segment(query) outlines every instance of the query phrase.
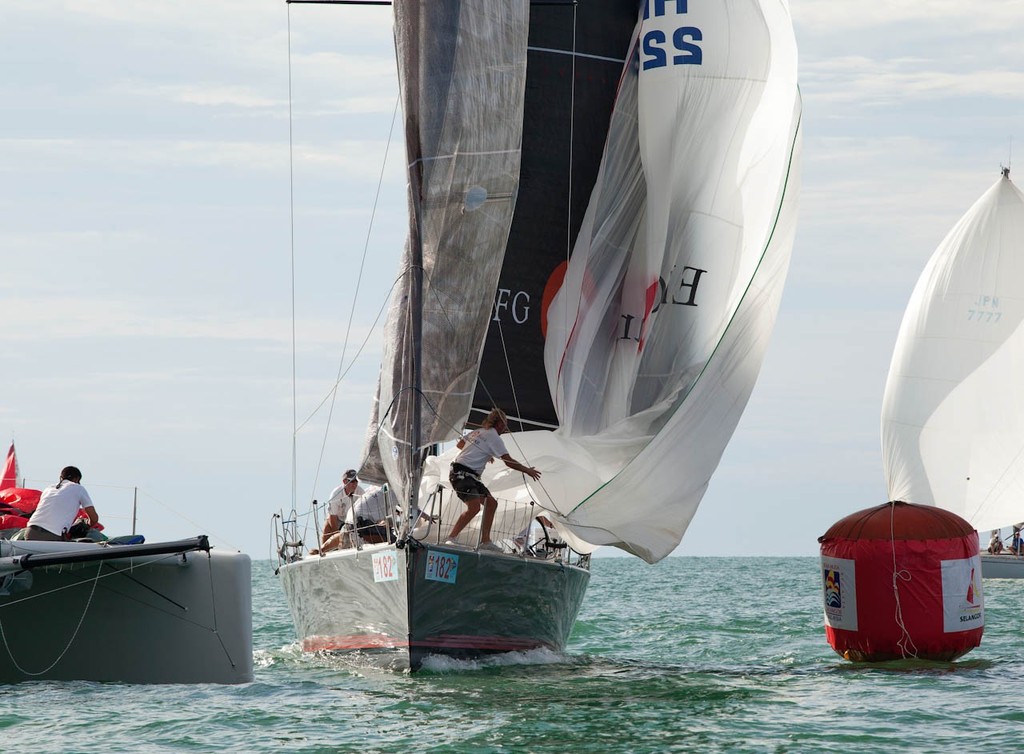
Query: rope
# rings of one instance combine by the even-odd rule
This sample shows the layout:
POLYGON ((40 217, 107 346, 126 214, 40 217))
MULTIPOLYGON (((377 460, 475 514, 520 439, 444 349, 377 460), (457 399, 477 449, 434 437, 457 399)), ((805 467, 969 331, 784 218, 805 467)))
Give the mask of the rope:
MULTIPOLYGON (((42 670, 35 672, 26 670, 16 660, 8 642, 3 626, 0 620, 0 632, 6 651, 13 665, 23 674, 29 676, 39 676, 49 672, 61 660, 71 647, 77 636, 93 599, 103 565, 102 560, 98 565, 96 575, 93 579, 92 588, 85 606, 73 633, 66 646, 49 666, 42 670)), ((60 590, 52 590, 49 594, 60 590)), ((68 586, 77 586, 77 584, 68 586)), ((16 600, 20 602, 24 600, 16 600)))
POLYGON ((242 549, 225 538, 209 530, 207 524, 201 524, 192 520, 167 504, 157 498, 144 489, 140 491, 142 495, 169 511, 196 528, 199 531, 206 531, 209 537, 222 543, 229 548, 241 551, 242 549))
POLYGON ((916 647, 903 621, 898 585, 900 580, 908 582, 912 579, 909 572, 898 568, 896 558, 894 523, 895 515, 895 502, 890 502, 890 537, 893 565, 893 575, 892 580, 895 602, 895 620, 901 631, 901 638, 896 642, 904 659, 909 656, 916 659, 917 655, 916 647))

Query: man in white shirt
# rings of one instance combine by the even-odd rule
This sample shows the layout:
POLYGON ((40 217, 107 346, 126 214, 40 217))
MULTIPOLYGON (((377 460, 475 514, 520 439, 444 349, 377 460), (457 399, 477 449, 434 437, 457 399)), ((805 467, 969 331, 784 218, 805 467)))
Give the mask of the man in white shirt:
POLYGON ((98 516, 87 490, 80 484, 82 475, 79 469, 70 465, 62 470, 58 484, 47 488, 41 493, 40 500, 29 520, 26 540, 49 541, 63 541, 67 532, 75 521, 80 508, 85 512, 89 519, 90 526, 95 526, 98 522, 98 516))
POLYGON ((348 514, 355 502, 365 491, 359 484, 357 471, 353 469, 348 469, 343 476, 342 484, 333 490, 327 504, 328 517, 324 527, 323 534, 324 539, 341 529, 346 520, 348 514))
POLYGON ((474 431, 458 441, 457 446, 462 452, 456 457, 452 464, 449 480, 457 495, 466 504, 467 509, 456 521, 446 544, 456 544, 456 539, 463 529, 478 514, 482 501, 484 506, 484 513, 481 523, 481 537, 478 549, 501 552, 501 548, 491 541, 491 528, 497 507, 497 502, 480 478, 486 464, 495 458, 499 458, 510 468, 520 471, 536 481, 542 475, 537 469, 518 462, 510 456, 500 436, 508 430, 507 418, 503 410, 494 408, 484 420, 480 429, 474 431))
POLYGON ((356 501, 353 507, 353 515, 356 525, 356 530, 360 538, 367 544, 374 544, 390 541, 390 523, 387 518, 394 516, 395 501, 387 486, 370 489, 356 501))
POLYGON ((346 520, 356 500, 364 494, 364 489, 359 485, 358 474, 355 469, 348 469, 343 476, 342 483, 332 490, 327 506, 328 517, 324 525, 321 540, 322 544, 320 550, 312 550, 311 554, 323 553, 336 548, 342 543, 342 535, 348 527, 346 520))

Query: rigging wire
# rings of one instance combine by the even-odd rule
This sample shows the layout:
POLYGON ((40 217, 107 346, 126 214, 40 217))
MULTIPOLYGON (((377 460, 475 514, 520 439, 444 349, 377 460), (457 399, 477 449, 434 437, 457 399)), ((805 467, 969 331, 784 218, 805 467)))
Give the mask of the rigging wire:
MULTIPOLYGON (((566 245, 565 250, 565 271, 563 277, 562 289, 565 290, 565 284, 568 279, 569 265, 573 245, 572 230, 573 179, 574 153, 575 101, 578 12, 575 4, 573 8, 571 89, 570 94, 569 143, 567 177, 566 245)), ((556 382, 551 398, 557 421, 559 400, 561 393, 559 386, 561 382, 561 364, 558 368, 559 378, 556 382)), ((568 332, 570 315, 568 306, 560 306, 563 318, 562 328, 563 332, 568 332)))
POLYGON ((297 392, 296 280, 295 265, 294 149, 293 85, 290 4, 287 15, 288 23, 288 92, 290 235, 291 276, 292 388, 292 412, 293 416, 292 439, 292 513, 297 509, 298 481, 297 454, 298 434, 329 401, 329 410, 312 486, 315 492, 324 459, 339 384, 353 366, 374 332, 387 305, 386 299, 351 362, 346 367, 345 360, 351 337, 351 330, 366 263, 370 238, 373 230, 387 163, 400 104, 400 96, 396 98, 381 168, 364 242, 357 279, 336 378, 327 394, 302 423, 298 423, 297 392))
POLYGON ((376 329, 381 317, 387 308, 391 295, 405 273, 404 271, 394 282, 377 313, 376 317, 359 347, 357 351, 353 356, 347 367, 340 374, 337 380, 323 397, 320 402, 298 426, 300 431, 318 414, 320 410, 331 398, 333 393, 355 365, 376 329))
POLYGON ((297 485, 297 454, 296 433, 297 411, 296 330, 296 308, 295 237, 294 183, 293 95, 292 82, 292 61, 290 4, 286 4, 287 12, 287 60, 288 82, 288 127, 289 149, 289 202, 290 248, 291 320, 292 402, 292 417, 293 427, 291 449, 291 495, 292 509, 296 509, 297 485))
MULTIPOLYGON (((344 375, 355 364, 355 356, 347 369, 345 367, 345 356, 348 348, 351 330, 368 253, 369 242, 373 229, 387 162, 400 104, 400 96, 396 98, 387 141, 367 229, 354 293, 337 373, 335 382, 330 392, 330 404, 312 488, 315 491, 322 465, 331 424, 338 386, 344 375)), ((359 354, 373 331, 372 327, 359 349, 359 354)), ((374 328, 380 317, 380 312, 374 323, 374 328)), ((381 313, 387 303, 386 298, 381 313)))
POLYGON ((574 4, 573 13, 572 46, 570 88, 569 137, 568 164, 566 239, 565 260, 569 260, 572 248, 572 215, 574 146, 575 106, 575 93, 576 71, 578 12, 574 4))
MULTIPOLYGON (((522 416, 518 401, 518 397, 512 372, 507 346, 505 342, 503 328, 500 319, 497 323, 498 334, 502 349, 502 354, 505 362, 506 372, 508 376, 517 418, 522 416)), ((523 423, 520 417, 519 422, 519 430, 523 431, 523 423)))

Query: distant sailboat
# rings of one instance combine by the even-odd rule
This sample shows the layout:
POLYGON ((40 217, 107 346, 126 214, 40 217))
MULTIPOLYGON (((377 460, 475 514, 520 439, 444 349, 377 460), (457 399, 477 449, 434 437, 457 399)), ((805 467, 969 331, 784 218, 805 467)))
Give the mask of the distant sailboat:
MULTIPOLYGON (((886 385, 882 411, 883 458, 890 499, 940 507, 963 517, 987 537, 988 532, 1024 519, 1024 289, 1024 195, 1010 180, 1008 167, 992 187, 966 212, 938 247, 921 274, 904 314, 886 385)), ((1024 557, 982 555, 983 576, 1024 578, 1024 557)))

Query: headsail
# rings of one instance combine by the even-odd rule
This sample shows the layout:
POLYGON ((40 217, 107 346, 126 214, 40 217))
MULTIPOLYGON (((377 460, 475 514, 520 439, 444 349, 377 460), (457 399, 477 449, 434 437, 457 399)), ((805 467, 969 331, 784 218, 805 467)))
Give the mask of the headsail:
POLYGON ((898 336, 883 399, 882 422, 883 461, 890 499, 940 507, 962 516, 978 529, 1000 528, 1024 518, 1024 395, 1020 387, 1024 364, 1024 194, 1004 175, 969 209, 940 244, 919 278, 907 307, 898 336))
POLYGON ((430 357, 423 363, 421 446, 456 436, 465 423, 476 382, 477 368, 513 212, 519 176, 529 0, 494 3, 456 0, 406 0, 394 3, 396 46, 402 92, 409 179, 410 228, 400 279, 393 294, 385 335, 385 352, 377 398, 371 444, 362 474, 378 478, 381 466, 401 500, 405 498, 406 480, 419 466, 410 444, 413 409, 412 353, 419 348, 430 357), (417 343, 410 304, 413 273, 422 254, 422 339, 417 343))
POLYGON ((634 53, 623 75, 600 174, 561 289, 548 312, 546 368, 562 427, 553 439, 522 438, 524 454, 546 471, 534 494, 561 515, 561 523, 581 541, 618 546, 654 562, 677 546, 697 507, 752 390, 777 313, 794 236, 798 182, 800 106, 796 46, 787 4, 781 0, 747 0, 728 4, 647 2, 634 37, 634 53))
POLYGON ((497 405, 508 413, 513 430, 557 427, 558 422, 548 387, 543 356, 547 308, 562 279, 598 173, 616 93, 637 21, 638 0, 589 0, 576 6, 535 4, 531 5, 520 188, 483 354, 471 421, 478 421, 497 405))

